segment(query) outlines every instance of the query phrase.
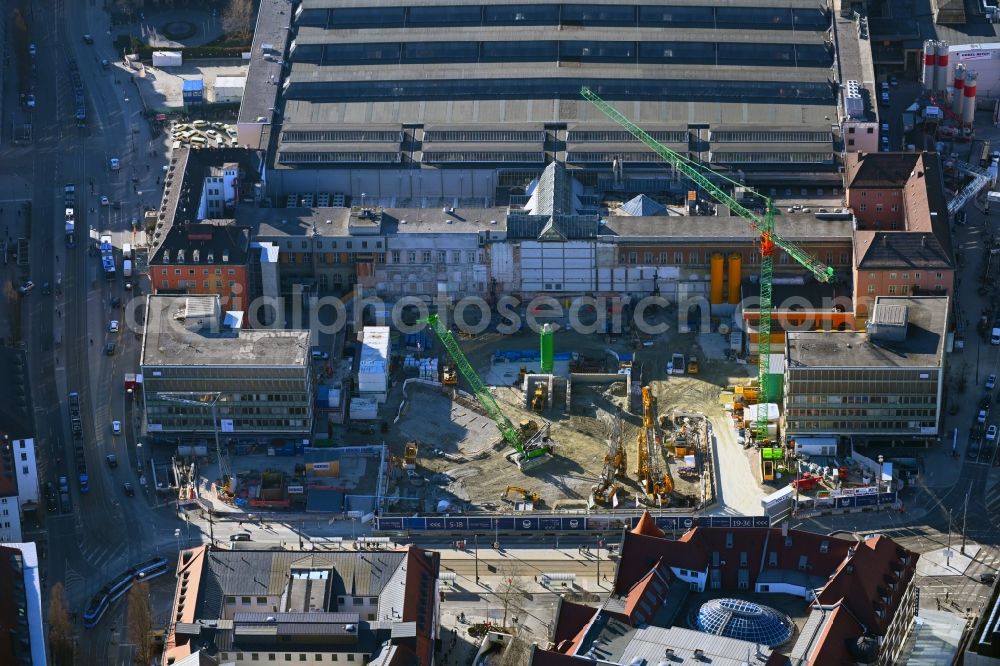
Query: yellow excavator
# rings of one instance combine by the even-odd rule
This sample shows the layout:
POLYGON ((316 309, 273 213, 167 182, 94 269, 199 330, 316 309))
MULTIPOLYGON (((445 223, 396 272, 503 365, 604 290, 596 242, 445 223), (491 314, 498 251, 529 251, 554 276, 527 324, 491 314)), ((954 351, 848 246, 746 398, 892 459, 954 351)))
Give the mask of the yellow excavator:
POLYGON ((521 487, 511 485, 507 487, 500 497, 501 500, 508 500, 508 496, 512 491, 520 494, 524 501, 529 501, 535 504, 541 503, 541 498, 537 492, 530 491, 521 487))
POLYGON ((648 386, 644 386, 642 390, 643 410, 643 426, 640 431, 637 440, 637 449, 638 457, 636 474, 649 500, 655 501, 661 506, 669 501, 669 496, 674 486, 671 474, 662 461, 662 456, 657 444, 652 393, 648 386))

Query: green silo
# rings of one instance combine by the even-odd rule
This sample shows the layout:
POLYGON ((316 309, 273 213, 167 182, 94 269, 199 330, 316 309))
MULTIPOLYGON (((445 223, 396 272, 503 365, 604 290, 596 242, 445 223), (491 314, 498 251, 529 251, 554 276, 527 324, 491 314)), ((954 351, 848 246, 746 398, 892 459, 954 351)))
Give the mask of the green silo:
POLYGON ((542 328, 540 335, 540 344, 541 372, 544 374, 552 374, 554 365, 554 328, 549 324, 545 324, 542 328))

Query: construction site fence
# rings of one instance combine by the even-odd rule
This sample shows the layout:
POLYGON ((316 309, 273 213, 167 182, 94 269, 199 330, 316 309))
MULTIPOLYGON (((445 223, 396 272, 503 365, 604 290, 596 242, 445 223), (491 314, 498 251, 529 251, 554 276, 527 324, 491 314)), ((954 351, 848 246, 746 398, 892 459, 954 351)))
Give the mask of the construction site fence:
MULTIPOLYGON (((612 532, 635 528, 641 517, 641 512, 632 515, 568 516, 563 515, 501 516, 405 516, 394 517, 380 516, 375 518, 375 530, 381 532, 541 532, 549 531, 612 532)), ((750 528, 770 527, 770 516, 716 516, 658 515, 653 517, 657 526, 664 531, 686 530, 693 527, 750 528)))

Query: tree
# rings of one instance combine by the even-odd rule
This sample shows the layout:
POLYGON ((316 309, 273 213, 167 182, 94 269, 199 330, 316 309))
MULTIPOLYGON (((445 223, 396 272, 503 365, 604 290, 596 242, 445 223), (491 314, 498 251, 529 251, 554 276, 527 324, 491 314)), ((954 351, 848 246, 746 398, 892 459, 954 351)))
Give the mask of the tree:
POLYGON ((521 609, 520 603, 525 591, 520 577, 516 575, 516 568, 508 563, 499 570, 501 583, 497 587, 496 595, 503 608, 503 619, 501 623, 501 628, 507 628, 508 615, 512 612, 516 615, 521 609))
POLYGON ((74 647, 73 642, 73 630, 70 621, 62 582, 57 582, 50 588, 50 594, 48 614, 48 635, 51 663, 55 666, 71 666, 73 662, 74 647))
POLYGON ((136 646, 135 661, 142 664, 149 664, 153 658, 153 644, 150 636, 153 626, 148 584, 143 582, 134 585, 129 592, 127 600, 127 628, 129 640, 136 646))
POLYGON ((222 17, 223 28, 227 34, 242 39, 248 39, 252 33, 253 5, 253 0, 228 0, 227 4, 222 17))

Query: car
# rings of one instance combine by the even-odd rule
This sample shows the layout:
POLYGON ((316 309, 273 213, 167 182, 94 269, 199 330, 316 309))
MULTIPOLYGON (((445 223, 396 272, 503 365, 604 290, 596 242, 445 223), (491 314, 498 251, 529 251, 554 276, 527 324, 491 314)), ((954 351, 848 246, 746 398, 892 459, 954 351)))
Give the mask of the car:
POLYGON ((83 36, 83 40, 85 44, 92 45, 94 44, 94 38, 89 34, 84 34, 83 36))
POLYGON ((889 80, 890 86, 895 87, 899 85, 899 81, 895 75, 890 75, 889 80))
POLYGON ((884 93, 888 93, 889 89, 889 85, 888 81, 883 81, 881 84, 881 91, 884 93))
POLYGON ((985 388, 991 390, 995 388, 997 383, 997 374, 991 373, 988 377, 986 381, 985 388))
POLYGON ((110 454, 106 456, 106 460, 109 467, 113 469, 118 467, 118 463, 116 454, 110 454))
POLYGON ((120 160, 117 158, 110 158, 110 169, 116 171, 120 169, 120 160))
POLYGON ((967 458, 974 460, 978 458, 980 453, 978 445, 971 442, 967 450, 967 458))
POLYGON ((122 431, 122 426, 120 421, 114 420, 112 423, 112 431, 113 435, 120 435, 122 431))
POLYGON ((33 282, 29 281, 26 281, 18 287, 18 291, 22 294, 26 294, 33 290, 35 286, 33 282))
POLYGON ((241 533, 230 534, 230 541, 234 542, 239 541, 251 541, 251 535, 246 532, 239 532, 241 533))
POLYGON ((35 44, 34 43, 30 43, 28 49, 29 53, 32 57, 36 56, 37 52, 37 49, 35 44))
POLYGON ((32 109, 36 107, 36 99, 34 93, 28 93, 25 98, 25 104, 27 108, 32 109))
POLYGON ((329 353, 318 349, 314 349, 311 353, 311 358, 318 360, 329 360, 329 353))
POLYGON ((42 284, 41 293, 44 295, 49 295, 53 292, 52 291, 50 284, 46 282, 42 284))
POLYGON ((105 346, 105 354, 109 356, 114 355, 116 348, 116 344, 112 341, 108 341, 105 346))
POLYGON ((109 323, 109 333, 115 333, 119 332, 119 320, 111 320, 109 323))
POLYGON ((981 424, 985 423, 988 416, 988 409, 979 409, 977 416, 977 422, 981 424))
POLYGON ((884 135, 888 135, 890 132, 890 124, 887 122, 885 122, 881 124, 881 134, 884 135))
POLYGON ((110 201, 108 197, 103 195, 100 198, 100 202, 102 206, 108 206, 110 205, 110 201))
POLYGON ((992 424, 987 428, 985 437, 986 441, 992 442, 997 439, 998 430, 998 426, 996 424, 992 424))
POLYGON ((107 69, 111 68, 110 67, 110 61, 106 59, 102 59, 100 62, 102 68, 107 69))
POLYGON ((123 487, 125 494, 129 497, 133 497, 135 494, 134 488, 131 483, 127 481, 123 483, 123 487))
POLYGON ((888 90, 883 90, 880 97, 881 104, 888 106, 890 103, 890 96, 888 90))

